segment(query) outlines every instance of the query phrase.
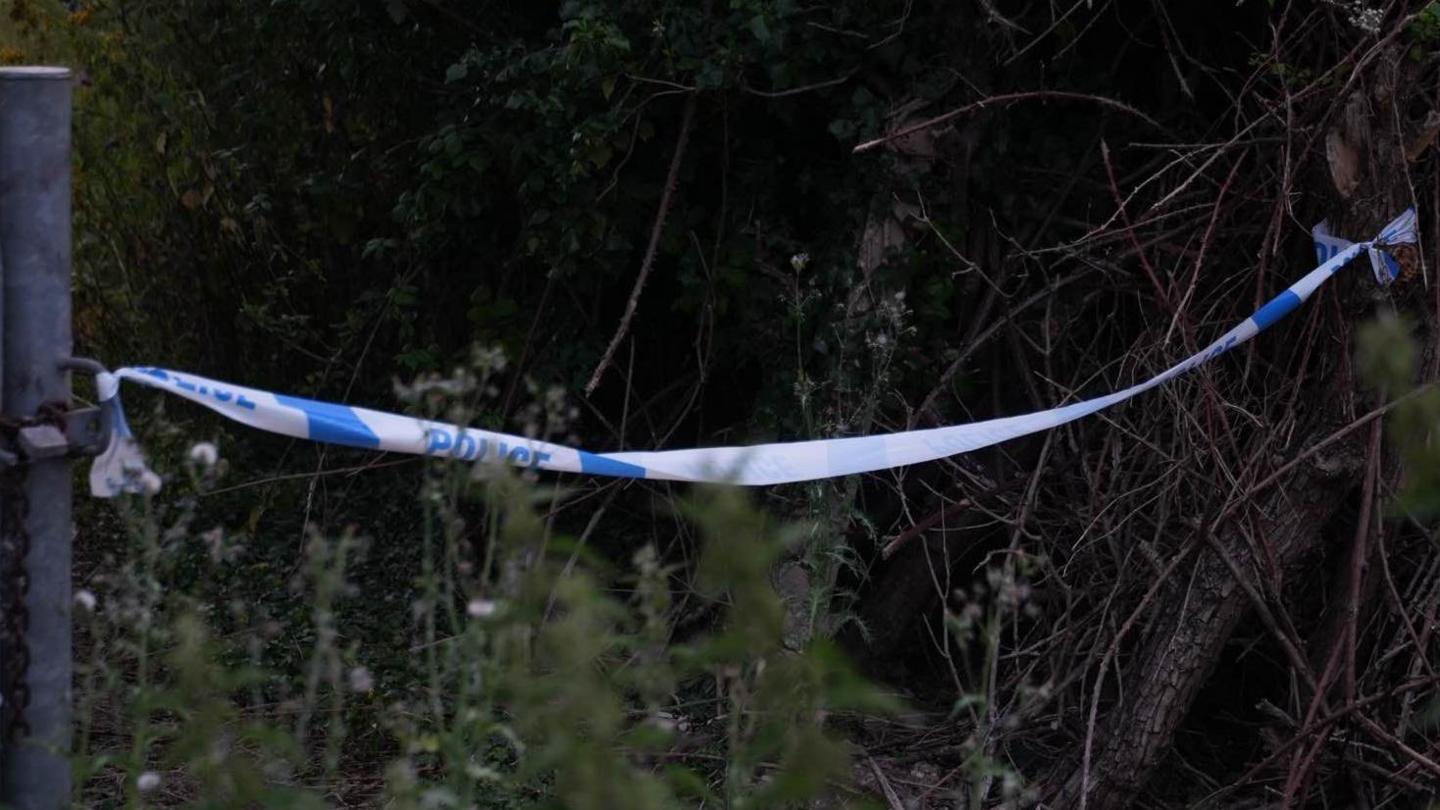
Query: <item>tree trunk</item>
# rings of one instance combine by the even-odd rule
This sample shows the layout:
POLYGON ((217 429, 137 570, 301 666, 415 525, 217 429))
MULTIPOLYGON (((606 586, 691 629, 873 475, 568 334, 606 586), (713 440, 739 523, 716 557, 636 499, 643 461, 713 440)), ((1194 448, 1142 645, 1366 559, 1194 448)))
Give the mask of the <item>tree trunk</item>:
MULTIPOLYGON (((1174 733, 1209 676, 1235 628, 1252 603, 1220 555, 1209 547, 1203 550, 1187 581, 1174 588, 1155 611, 1156 620, 1140 654, 1128 669, 1123 687, 1124 703, 1111 711, 1097 738, 1088 777, 1083 762, 1074 764, 1052 806, 1059 808, 1080 807, 1082 788, 1088 781, 1087 807, 1101 810, 1128 806, 1168 751, 1174 733)), ((1271 547, 1281 570, 1289 569, 1319 546, 1324 525, 1332 518, 1353 483, 1359 438, 1351 437, 1334 450, 1336 463, 1302 465, 1288 480, 1275 484, 1257 511, 1257 538, 1271 547)), ((1260 571, 1242 533, 1232 529, 1215 539, 1248 576, 1260 571)), ((1321 438, 1340 425, 1332 421, 1313 434, 1321 438)))

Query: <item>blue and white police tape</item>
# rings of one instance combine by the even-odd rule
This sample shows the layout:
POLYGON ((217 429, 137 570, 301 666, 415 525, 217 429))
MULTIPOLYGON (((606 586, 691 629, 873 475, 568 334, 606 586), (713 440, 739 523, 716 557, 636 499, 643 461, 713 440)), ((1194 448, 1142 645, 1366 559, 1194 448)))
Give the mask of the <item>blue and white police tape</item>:
MULTIPOLYGON (((1415 214, 1412 208, 1386 226, 1373 242, 1382 245, 1395 245, 1415 242, 1415 214)), ((1322 221, 1311 230, 1318 261, 1323 263, 1354 244, 1330 233, 1328 221, 1322 221)), ((1399 263, 1388 254, 1374 247, 1367 249, 1375 282, 1383 287, 1398 277, 1401 271, 1399 263)))
POLYGON ((1368 252, 1378 281, 1385 284, 1399 272, 1380 247, 1416 242, 1416 214, 1411 209, 1390 223, 1373 241, 1354 244, 1330 235, 1322 222, 1313 234, 1320 265, 1201 351, 1148 380, 1108 395, 1044 411, 948 427, 822 440, 645 452, 596 453, 528 438, 268 392, 165 369, 146 367, 123 368, 100 379, 100 397, 116 419, 113 444, 96 460, 91 475, 92 493, 103 498, 125 491, 154 491, 160 480, 149 471, 125 423, 118 396, 118 380, 127 380, 174 393, 251 427, 291 437, 372 450, 447 457, 473 462, 499 462, 541 470, 639 479, 769 485, 836 477, 921 463, 971 451, 1065 424, 1150 390, 1240 345, 1294 310, 1338 270, 1363 252, 1368 252))

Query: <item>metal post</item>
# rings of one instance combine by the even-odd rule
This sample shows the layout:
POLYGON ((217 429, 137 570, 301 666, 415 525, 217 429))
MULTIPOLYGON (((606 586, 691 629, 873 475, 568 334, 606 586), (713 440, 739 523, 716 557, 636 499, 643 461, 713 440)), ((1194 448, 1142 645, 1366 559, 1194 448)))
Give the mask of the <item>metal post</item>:
MULTIPOLYGON (((0 412, 11 419, 35 416, 45 404, 70 402, 69 374, 59 364, 71 354, 71 72, 63 67, 0 68, 0 272, 3 276, 0 333, 4 345, 0 365, 0 412)), ((0 510, 0 521, 19 514, 29 548, 23 563, 28 576, 26 641, 30 660, 23 680, 29 695, 22 714, 29 732, 14 739, 0 737, 0 803, 22 810, 70 807, 71 675, 71 464, 66 458, 39 460, 23 467, 21 508, 0 510)), ((6 698, 15 693, 11 684, 3 684, 6 698)), ((0 652, 8 660, 14 650, 0 652)))

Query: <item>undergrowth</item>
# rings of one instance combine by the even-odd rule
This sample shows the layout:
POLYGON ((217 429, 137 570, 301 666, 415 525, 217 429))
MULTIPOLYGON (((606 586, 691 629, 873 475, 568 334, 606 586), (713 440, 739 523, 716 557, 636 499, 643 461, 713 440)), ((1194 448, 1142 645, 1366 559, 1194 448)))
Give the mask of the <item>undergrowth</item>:
MULTIPOLYGON (((304 628, 282 627, 260 605, 208 597, 207 580, 220 579, 263 537, 196 525, 198 499, 221 481, 226 465, 210 445, 196 445, 163 494, 119 503, 127 542, 112 553, 76 601, 84 648, 78 667, 76 767, 88 807, 310 807, 373 802, 396 808, 478 807, 655 808, 686 806, 749 808, 801 806, 825 796, 850 807, 848 748, 826 723, 836 712, 886 713, 896 702, 855 674, 829 642, 817 637, 796 650, 784 644, 784 607, 769 578, 774 561, 812 529, 780 524, 732 488, 699 489, 682 501, 676 517, 704 539, 700 560, 686 573, 644 542, 623 571, 546 524, 545 509, 573 494, 494 466, 429 461, 420 491, 419 569, 393 575, 413 577, 409 606, 370 604, 346 573, 371 549, 362 529, 309 534, 289 595, 309 606, 304 628), (404 650, 365 650, 343 621, 352 611, 408 609, 410 645, 404 650), (675 638, 673 594, 692 586, 718 617, 689 638, 675 638), (273 645, 301 646, 289 671, 269 667, 273 645), (377 668, 392 668, 398 656, 410 670, 377 685, 377 668)), ((401 392, 425 414, 465 422, 488 390, 488 366, 479 373, 423 382, 401 392)), ((535 412, 535 430, 549 433, 564 417, 542 407, 535 412)))

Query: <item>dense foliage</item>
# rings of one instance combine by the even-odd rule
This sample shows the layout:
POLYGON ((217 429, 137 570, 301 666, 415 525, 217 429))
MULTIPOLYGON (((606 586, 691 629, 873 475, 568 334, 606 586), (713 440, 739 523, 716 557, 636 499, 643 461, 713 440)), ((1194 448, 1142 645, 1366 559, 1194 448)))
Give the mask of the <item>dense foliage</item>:
MULTIPOLYGON (((114 363, 155 363, 307 396, 421 411, 609 450, 856 435, 1030 411, 1141 380, 1208 342, 1314 263, 1306 230, 1319 219, 1358 239, 1410 203, 1434 213, 1438 8, 1426 2, 908 2, 312 0, 2 0, 0 63, 59 61, 76 66, 76 328, 81 350, 114 363)), ((743 807, 867 793, 898 807, 895 780, 921 783, 906 801, 1116 806, 1320 795, 1411 800, 1435 781, 1433 703, 1414 679, 1433 671, 1433 487, 1426 388, 1400 401, 1389 455, 1354 429, 1381 398, 1434 379, 1432 307, 1414 285, 1382 299, 1346 285, 1260 343, 1113 415, 924 468, 763 491, 754 509, 727 495, 591 480, 472 480, 464 470, 278 440, 142 395, 130 407, 153 457, 171 473, 171 493, 120 510, 88 504, 78 585, 101 598, 83 652, 93 660, 81 770, 96 801, 379 801, 408 806, 603 806, 690 803, 743 807), (1405 748, 1359 724, 1375 750, 1352 752, 1342 731, 1360 690, 1405 748), (1378 306, 1405 314, 1364 334, 1357 375, 1350 329, 1378 306), (224 450, 221 466, 176 461, 200 437, 224 450), (883 722, 901 703, 855 677, 840 648, 914 713, 883 722), (1182 686, 1178 711, 1144 687, 1164 675, 1182 686), (184 786, 163 798, 138 781, 160 769, 184 786), (206 741, 220 733, 242 754, 213 767, 206 741), (1359 594, 1399 596, 1357 623, 1359 594), (867 753, 848 769, 840 735, 867 753), (1390 349, 1418 334, 1414 357, 1390 349)))

